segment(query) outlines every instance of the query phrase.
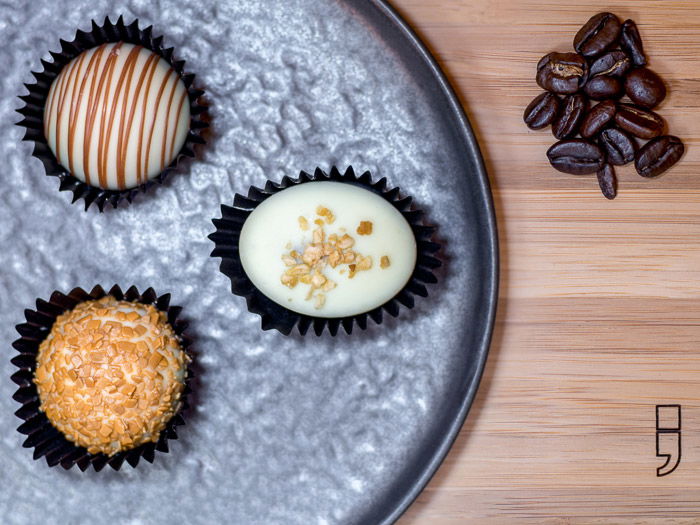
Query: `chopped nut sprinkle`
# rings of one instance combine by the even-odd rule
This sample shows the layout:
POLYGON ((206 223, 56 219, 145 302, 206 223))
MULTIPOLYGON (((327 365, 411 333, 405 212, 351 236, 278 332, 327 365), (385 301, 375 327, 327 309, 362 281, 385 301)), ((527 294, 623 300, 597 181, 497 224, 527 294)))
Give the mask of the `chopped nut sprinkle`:
POLYGON ((327 224, 331 224, 335 221, 335 217, 333 213, 327 208, 322 206, 318 206, 316 210, 317 215, 324 218, 327 224))
POLYGON ((40 399, 40 409, 67 439, 95 454, 100 452, 111 456, 147 442, 156 442, 170 419, 180 408, 188 357, 181 348, 177 337, 164 314, 151 305, 119 301, 110 296, 96 301, 86 301, 58 317, 46 339, 40 345, 34 379, 40 399))
POLYGON ((369 256, 365 256, 360 259, 356 269, 359 271, 365 271, 371 269, 372 265, 372 258, 369 256))
POLYGON ((373 224, 371 221, 361 221, 360 224, 356 230, 359 235, 370 235, 372 234, 373 224))
POLYGON ((385 269, 389 267, 390 265, 390 261, 388 256, 385 255, 381 257, 380 262, 380 267, 383 269, 385 269))
MULTIPOLYGON (((306 296, 307 301, 314 299, 315 308, 320 309, 326 304, 326 294, 337 287, 337 283, 328 278, 323 272, 326 265, 335 268, 341 265, 347 265, 348 278, 353 278, 358 272, 370 270, 373 266, 372 258, 352 251, 355 241, 345 228, 339 228, 339 233, 326 234, 325 225, 334 223, 336 218, 333 212, 324 206, 317 206, 316 211, 317 218, 312 221, 318 227, 313 230, 311 242, 304 246, 301 253, 291 248, 291 243, 287 243, 285 248, 289 252, 282 254, 281 259, 287 268, 280 277, 281 283, 291 289, 301 283, 310 287, 306 296)), ((361 221, 357 229, 358 235, 371 235, 374 224, 370 221, 361 221)), ((302 232, 310 229, 309 221, 305 217, 299 216, 299 225, 302 232)), ((382 268, 389 266, 388 257, 384 256, 381 261, 382 268)), ((338 273, 345 274, 347 268, 341 267, 338 273)))

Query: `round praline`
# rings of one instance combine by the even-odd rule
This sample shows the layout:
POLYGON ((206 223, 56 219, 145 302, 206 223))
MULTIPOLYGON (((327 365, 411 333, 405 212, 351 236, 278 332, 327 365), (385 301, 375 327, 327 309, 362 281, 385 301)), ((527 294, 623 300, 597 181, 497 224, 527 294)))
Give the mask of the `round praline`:
POLYGON ((110 42, 84 51, 65 66, 52 83, 44 109, 44 135, 50 148, 57 160, 68 172, 86 184, 106 190, 127 190, 144 184, 164 171, 178 155, 185 142, 190 126, 190 108, 187 90, 181 77, 165 59, 147 48, 124 42, 110 42))
POLYGON ((94 454, 102 453, 111 456, 149 442, 156 442, 170 420, 180 409, 190 359, 181 347, 178 337, 162 312, 151 305, 118 300, 110 295, 99 300, 85 301, 59 316, 39 348, 34 379, 40 401, 40 408, 51 422, 68 440, 94 454))

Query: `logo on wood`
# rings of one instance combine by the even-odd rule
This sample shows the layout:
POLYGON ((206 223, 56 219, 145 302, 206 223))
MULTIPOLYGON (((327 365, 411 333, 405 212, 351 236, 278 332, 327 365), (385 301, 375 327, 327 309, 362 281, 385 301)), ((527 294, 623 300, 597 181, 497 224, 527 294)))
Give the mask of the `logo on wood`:
POLYGON ((676 470, 680 463, 682 450, 681 445, 681 405, 675 404, 670 404, 666 405, 656 405, 656 456, 659 458, 665 458, 665 463, 661 466, 657 468, 657 477, 667 476, 676 470))

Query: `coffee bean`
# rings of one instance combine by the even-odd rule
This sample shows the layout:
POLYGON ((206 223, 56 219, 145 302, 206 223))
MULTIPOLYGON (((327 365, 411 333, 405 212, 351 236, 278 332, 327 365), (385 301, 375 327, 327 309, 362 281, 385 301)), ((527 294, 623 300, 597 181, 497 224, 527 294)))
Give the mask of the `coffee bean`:
POLYGON ((595 100, 614 99, 620 98, 623 93, 623 84, 617 77, 609 76, 596 76, 598 77, 591 78, 584 87, 584 92, 591 98, 595 100))
POLYGON ((537 73, 536 80, 539 86, 548 91, 560 94, 572 94, 578 91, 587 77, 588 71, 588 66, 586 60, 581 56, 575 53, 558 53, 554 52, 544 56, 537 65, 537 73))
POLYGON ((619 104, 617 110, 615 117, 616 124, 622 129, 642 139, 650 139, 658 136, 662 134, 665 126, 663 119, 657 114, 649 110, 629 104, 619 104))
POLYGON ((545 90, 529 103, 522 117, 530 129, 541 129, 551 124, 553 134, 559 141, 550 147, 546 154, 550 164, 561 172, 579 175, 596 173, 600 189, 606 198, 615 199, 617 191, 617 181, 614 166, 623 165, 633 161, 639 174, 645 177, 655 177, 672 166, 684 155, 684 144, 676 137, 663 135, 666 125, 662 117, 653 111, 666 97, 666 87, 659 76, 645 67, 647 61, 638 29, 633 20, 626 20, 623 25, 615 15, 605 12, 592 16, 574 37, 575 53, 550 53, 542 58, 537 65, 536 83, 545 90), (650 140, 640 149, 636 138, 650 140), (631 103, 620 103, 618 99, 627 94, 631 103), (589 110, 589 100, 601 101, 589 110), (576 139, 577 132, 584 138, 576 139))
POLYGON ((556 95, 548 92, 544 92, 531 101, 525 110, 524 115, 524 120, 527 126, 531 129, 536 130, 544 128, 552 123, 559 113, 560 101, 556 95))
POLYGON ((601 191, 606 198, 611 200, 616 197, 617 189, 617 182, 614 169, 610 164, 605 164, 597 173, 597 178, 601 191))
POLYGON ((614 165, 624 165, 634 160, 637 149, 637 144, 634 138, 622 131, 616 128, 611 128, 603 130, 599 137, 599 144, 602 150, 606 153, 608 162, 614 165))
POLYGON ((620 46, 628 55, 632 61, 633 64, 638 67, 645 66, 647 62, 643 49, 642 41, 635 23, 631 20, 627 20, 622 24, 620 39, 620 46))
POLYGON ((605 156, 598 146, 585 140, 579 139, 571 139, 558 142, 551 146, 547 152, 547 156, 551 165, 559 171, 566 173, 577 175, 589 174, 597 172, 604 164, 605 156))
POLYGON ((627 96, 636 104, 651 109, 661 103, 666 95, 666 88, 661 78, 655 72, 643 67, 634 70, 629 73, 625 80, 625 89, 627 96))
POLYGON ((586 57, 594 57, 599 55, 612 48, 616 43, 620 35, 621 27, 619 19, 613 14, 604 12, 593 16, 577 33, 574 39, 574 49, 579 53, 586 57))
POLYGON ((684 152, 684 145, 678 137, 672 136, 661 136, 650 141, 641 148, 638 152, 635 159, 635 167, 638 173, 644 177, 656 177, 673 166, 682 156, 684 152))
POLYGON ((599 103, 590 110, 583 120, 580 127, 580 133, 583 138, 590 138, 595 136, 602 130, 613 122, 616 111, 616 103, 610 100, 607 100, 599 103))
POLYGON ((621 78, 625 75, 631 66, 631 59, 622 51, 616 50, 604 54, 594 60, 590 66, 589 71, 589 78, 593 78, 601 75, 621 78))
POLYGON ((581 94, 575 94, 566 97, 559 115, 554 121, 552 125, 552 131, 554 136, 558 139, 562 139, 574 137, 577 133, 580 125, 585 115, 588 105, 587 99, 581 94))

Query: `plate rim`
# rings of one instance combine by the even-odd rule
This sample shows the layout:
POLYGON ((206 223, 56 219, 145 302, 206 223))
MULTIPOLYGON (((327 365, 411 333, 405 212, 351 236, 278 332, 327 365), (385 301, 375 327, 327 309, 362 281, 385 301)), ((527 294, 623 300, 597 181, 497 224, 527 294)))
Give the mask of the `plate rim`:
POLYGON ((500 270, 498 232, 492 192, 483 157, 473 130, 455 90, 429 49, 410 25, 387 0, 368 0, 372 5, 394 26, 403 34, 432 74, 452 111, 459 134, 468 150, 467 154, 475 163, 475 172, 480 194, 486 206, 485 221, 489 243, 488 250, 492 263, 489 270, 486 316, 486 328, 477 350, 478 360, 476 373, 472 379, 456 415, 420 474, 413 482, 408 491, 385 512, 379 523, 386 525, 394 524, 415 501, 439 469, 456 440, 470 410, 482 379, 494 330, 499 291, 499 274, 500 270))

